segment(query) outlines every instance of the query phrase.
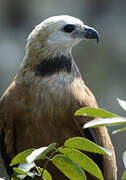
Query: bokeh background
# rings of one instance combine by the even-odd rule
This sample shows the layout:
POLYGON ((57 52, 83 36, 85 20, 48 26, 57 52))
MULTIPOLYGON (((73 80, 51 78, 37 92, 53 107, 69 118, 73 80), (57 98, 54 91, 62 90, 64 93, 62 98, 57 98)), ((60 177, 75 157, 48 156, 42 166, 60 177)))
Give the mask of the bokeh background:
MULTIPOLYGON (((122 116, 126 115, 121 109, 118 104, 116 98, 118 97, 126 100, 126 1, 122 0, 108 0, 110 1, 102 0, 61 0, 63 1, 55 0, 23 0, 19 1, 15 0, 0 0, 0 96, 11 82, 15 75, 17 71, 25 53, 25 47, 26 39, 28 35, 34 27, 35 25, 39 23, 47 17, 57 15, 66 14, 77 17, 84 21, 88 25, 92 26, 98 30, 100 35, 100 43, 97 45, 95 41, 81 42, 78 46, 73 49, 73 55, 75 60, 79 67, 85 82, 95 95, 97 100, 100 107, 122 116)), ((122 179, 120 177, 124 169, 121 155, 123 151, 126 147, 125 142, 126 136, 126 132, 115 135, 112 135, 112 140, 115 146, 117 158, 118 168, 118 179, 122 179)), ((110 135, 113 128, 109 128, 110 135)))

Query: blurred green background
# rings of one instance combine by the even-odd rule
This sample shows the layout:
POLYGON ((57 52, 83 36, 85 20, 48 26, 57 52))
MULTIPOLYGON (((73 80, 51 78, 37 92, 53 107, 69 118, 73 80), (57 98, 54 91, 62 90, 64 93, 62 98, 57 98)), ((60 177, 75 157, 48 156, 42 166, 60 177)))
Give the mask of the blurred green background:
MULTIPOLYGON (((75 60, 79 67, 85 82, 94 94, 100 107, 125 117, 125 113, 121 109, 118 104, 116 98, 118 97, 126 100, 126 81, 125 83, 126 75, 126 1, 122 0, 108 0, 110 1, 102 0, 61 0, 63 1, 55 0, 20 0, 22 1, 14 0, 3 0, 5 1, 0 0, 0 96, 11 82, 15 75, 17 71, 25 53, 25 47, 26 39, 28 35, 34 27, 36 25, 46 18, 50 16, 66 14, 80 18, 84 23, 97 29, 100 35, 100 43, 97 45, 95 41, 82 42, 77 46, 73 50, 73 55, 75 60)), ((121 175, 124 168, 122 161, 121 155, 123 151, 126 147, 125 142, 125 136, 126 138, 125 132, 115 135, 111 136, 113 142, 115 146, 117 157, 119 180, 121 175)), ((109 133, 111 134, 112 129, 109 128, 109 133)))

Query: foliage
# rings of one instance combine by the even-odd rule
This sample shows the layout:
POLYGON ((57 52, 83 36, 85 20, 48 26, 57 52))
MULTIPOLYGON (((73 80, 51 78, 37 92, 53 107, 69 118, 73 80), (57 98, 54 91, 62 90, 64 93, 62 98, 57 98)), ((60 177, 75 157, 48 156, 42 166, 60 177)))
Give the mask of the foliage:
MULTIPOLYGON (((58 148, 56 147, 56 143, 53 143, 46 147, 42 147, 37 149, 34 148, 25 150, 14 157, 11 162, 10 166, 12 166, 14 171, 14 177, 11 178, 11 180, 18 180, 23 179, 28 176, 32 178, 38 175, 38 179, 48 180, 52 180, 51 174, 46 170, 46 168, 49 162, 51 162, 67 177, 72 180, 78 179, 79 180, 87 180, 85 172, 86 171, 96 177, 100 180, 103 180, 103 176, 101 171, 95 162, 87 156, 84 152, 89 152, 103 154, 111 156, 111 152, 108 150, 97 145, 91 141, 85 138, 79 137, 75 137, 69 139, 64 142, 64 146, 58 148), (39 167, 37 166, 37 162, 38 160, 42 160, 40 161, 46 160, 44 166, 45 167, 39 167), (83 153, 81 152, 84 151, 83 153)), ((85 124, 83 128, 94 128, 102 126, 126 125, 126 117, 121 117, 115 114, 114 114, 102 109, 98 109, 87 107, 83 108, 82 108, 76 112, 75 113, 76 116, 86 116, 95 117, 96 119, 89 122, 85 124)), ((126 101, 120 100, 122 99, 117 99, 121 107, 126 111, 126 101)), ((124 131, 126 130, 126 127, 123 127, 123 128, 113 131, 113 134, 124 131)), ((123 162, 126 169, 126 151, 124 151, 123 156, 123 162)), ((122 180, 126 180, 126 170, 125 170, 122 176, 122 180)))
POLYGON ((62 173, 70 179, 73 180, 77 179, 80 180, 85 180, 87 179, 85 174, 85 170, 86 171, 91 174, 98 178, 99 180, 103 180, 103 176, 101 171, 95 162, 91 159, 85 154, 79 151, 79 150, 108 155, 112 154, 107 150, 86 139, 87 138, 78 137, 74 137, 76 138, 71 138, 66 141, 65 140, 64 146, 57 148, 56 147, 56 143, 53 143, 46 147, 42 147, 37 149, 29 149, 25 151, 20 153, 12 159, 10 166, 13 166, 13 169, 15 173, 14 177, 11 180, 23 179, 28 176, 33 177, 37 176, 41 179, 48 180, 52 180, 51 174, 46 170, 49 161, 53 163, 62 173), (43 168, 41 168, 37 166, 37 161, 40 160, 46 160, 45 164, 43 168))
MULTIPOLYGON (((119 132, 126 131, 126 121, 126 117, 121 117, 112 113, 109 112, 102 109, 98 109, 87 107, 86 108, 82 108, 75 113, 76 116, 80 115, 89 116, 89 117, 91 116, 96 118, 96 119, 89 122, 85 124, 83 128, 94 128, 102 126, 110 126, 125 125, 123 128, 117 129, 113 131, 113 134, 115 134, 119 132)), ((117 99, 117 100, 122 109, 126 111, 126 101, 122 100, 118 98, 117 99)), ((122 157, 124 165, 125 169, 126 167, 126 150, 125 150, 122 157)), ((122 180, 126 180, 126 169, 123 173, 122 178, 122 180)))

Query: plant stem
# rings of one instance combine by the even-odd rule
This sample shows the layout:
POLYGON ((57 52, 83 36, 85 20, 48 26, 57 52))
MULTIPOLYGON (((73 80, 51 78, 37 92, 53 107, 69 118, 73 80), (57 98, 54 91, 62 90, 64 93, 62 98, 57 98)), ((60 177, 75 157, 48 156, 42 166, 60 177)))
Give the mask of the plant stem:
POLYGON ((52 153, 49 157, 45 157, 47 158, 47 161, 46 161, 42 171, 41 176, 43 176, 44 171, 46 168, 49 162, 53 156, 57 151, 56 147, 55 149, 54 147, 55 152, 54 150, 52 153))
POLYGON ((34 164, 36 169, 38 173, 38 176, 41 176, 41 173, 38 166, 35 164, 35 161, 34 164))

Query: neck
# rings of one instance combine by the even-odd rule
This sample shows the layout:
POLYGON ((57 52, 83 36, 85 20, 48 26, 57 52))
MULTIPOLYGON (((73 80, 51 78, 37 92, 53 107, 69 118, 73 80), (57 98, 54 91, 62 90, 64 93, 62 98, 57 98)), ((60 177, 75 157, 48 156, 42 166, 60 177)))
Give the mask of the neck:
POLYGON ((35 75, 40 76, 45 76, 49 75, 48 76, 53 74, 55 73, 64 72, 71 73, 72 71, 73 66, 73 62, 71 54, 66 55, 68 56, 63 55, 54 57, 50 59, 46 59, 42 61, 38 64, 35 67, 35 75))
POLYGON ((51 48, 41 48, 41 52, 39 47, 38 49, 33 48, 33 46, 28 46, 26 50, 26 54, 23 61, 21 65, 18 73, 16 77, 19 77, 23 75, 23 77, 26 72, 35 72, 35 75, 38 76, 47 76, 51 75, 55 73, 64 72, 74 74, 74 76, 80 76, 79 70, 74 62, 71 54, 71 50, 68 51, 64 53, 62 50, 62 54, 58 49, 54 51, 53 52, 51 48))
POLYGON ((26 48, 26 54, 22 63, 20 67, 20 68, 19 72, 20 71, 24 69, 31 68, 32 70, 32 68, 46 59, 46 60, 51 59, 55 59, 55 57, 69 56, 70 58, 71 54, 71 47, 70 49, 68 48, 69 49, 63 48, 65 49, 61 48, 63 49, 54 46, 50 48, 48 44, 44 45, 39 46, 41 45, 39 44, 40 45, 35 45, 32 43, 27 43, 26 48))

